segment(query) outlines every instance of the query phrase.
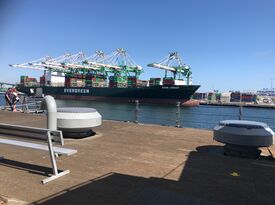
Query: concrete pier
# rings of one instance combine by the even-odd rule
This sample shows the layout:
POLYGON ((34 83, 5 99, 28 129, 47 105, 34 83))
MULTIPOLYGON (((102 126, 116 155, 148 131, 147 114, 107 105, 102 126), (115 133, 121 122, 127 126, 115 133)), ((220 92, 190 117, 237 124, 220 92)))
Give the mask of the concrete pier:
POLYGON ((231 102, 227 103, 217 102, 201 102, 198 104, 202 105, 217 106, 237 107, 241 106, 240 105, 244 107, 253 108, 268 108, 273 109, 275 108, 275 104, 256 104, 241 102, 242 103, 238 102, 231 102))
MULTIPOLYGON (((50 164, 47 152, 43 152, 34 150, 15 147, 0 144, 0 155, 4 155, 6 159, 0 160, 0 198, 5 198, 9 204, 114 204, 128 204, 132 205, 147 204, 205 204, 209 205, 222 204, 275 204, 275 160, 267 157, 268 153, 264 148, 262 159, 258 160, 229 157, 222 154, 223 148, 221 144, 213 141, 211 131, 186 128, 178 128, 154 125, 142 125, 131 123, 108 121, 103 121, 103 125, 93 130, 97 133, 94 137, 82 139, 65 139, 65 147, 77 149, 78 153, 72 156, 57 158, 59 169, 70 169, 70 174, 45 185, 39 183, 47 174, 51 173, 50 164)), ((7 123, 41 127, 46 127, 46 117, 42 115, 25 114, 0 111, 0 123, 7 123)), ((271 151, 275 154, 275 148, 271 146, 271 151)))

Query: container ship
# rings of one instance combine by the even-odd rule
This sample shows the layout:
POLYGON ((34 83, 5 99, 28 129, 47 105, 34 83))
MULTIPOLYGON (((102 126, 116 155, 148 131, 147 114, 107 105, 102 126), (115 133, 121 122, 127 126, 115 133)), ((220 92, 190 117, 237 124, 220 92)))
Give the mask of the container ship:
POLYGON ((142 67, 137 65, 127 54, 124 49, 116 49, 115 52, 107 56, 101 51, 97 51, 93 56, 85 58, 84 52, 72 55, 68 54, 55 58, 49 56, 33 61, 21 64, 13 64, 9 66, 20 68, 27 68, 44 71, 39 81, 35 78, 31 78, 27 76, 21 76, 20 83, 17 87, 19 91, 27 94, 36 96, 51 95, 58 99, 87 100, 102 101, 125 102, 131 102, 138 100, 142 103, 169 104, 174 104, 179 102, 184 106, 194 106, 199 104, 198 101, 190 100, 191 97, 201 85, 192 85, 191 78, 191 69, 188 65, 184 64, 181 58, 177 52, 172 52, 162 60, 156 63, 147 64, 150 67, 162 69, 166 72, 163 78, 150 78, 150 80, 140 80, 139 76, 143 71, 142 67))

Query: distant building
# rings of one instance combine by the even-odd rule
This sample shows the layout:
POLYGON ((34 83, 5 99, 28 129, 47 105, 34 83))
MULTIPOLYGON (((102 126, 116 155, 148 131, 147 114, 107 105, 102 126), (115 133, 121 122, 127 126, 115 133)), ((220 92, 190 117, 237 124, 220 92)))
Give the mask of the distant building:
POLYGON ((227 92, 225 93, 221 93, 221 95, 220 102, 223 103, 230 103, 231 96, 231 92, 227 92))
POLYGON ((274 96, 275 98, 275 89, 274 88, 272 89, 265 88, 259 91, 257 91, 257 95, 262 96, 274 96))
POLYGON ((199 100, 205 100, 207 97, 207 93, 199 93, 197 92, 193 94, 192 99, 199 100))
POLYGON ((257 95, 252 93, 245 93, 237 92, 233 92, 232 91, 231 96, 230 102, 246 102, 250 103, 248 102, 252 103, 252 102, 256 103, 257 99, 257 95))

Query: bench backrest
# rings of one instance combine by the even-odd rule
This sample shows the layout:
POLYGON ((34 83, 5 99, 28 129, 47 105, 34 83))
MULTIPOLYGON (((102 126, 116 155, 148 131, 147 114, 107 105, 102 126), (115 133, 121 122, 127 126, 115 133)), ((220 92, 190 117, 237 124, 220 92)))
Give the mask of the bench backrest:
POLYGON ((11 135, 28 139, 34 139, 38 140, 47 141, 48 139, 48 133, 50 134, 53 141, 58 143, 62 145, 64 145, 64 141, 62 131, 52 130, 47 129, 43 128, 30 127, 26 126, 19 125, 15 125, 0 123, 0 133, 2 134, 11 135))

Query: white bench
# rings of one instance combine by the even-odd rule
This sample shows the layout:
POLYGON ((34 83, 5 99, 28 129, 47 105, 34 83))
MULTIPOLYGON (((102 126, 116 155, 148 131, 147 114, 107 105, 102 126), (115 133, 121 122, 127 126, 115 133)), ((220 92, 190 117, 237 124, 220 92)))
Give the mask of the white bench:
MULTIPOLYGON (((77 150, 59 147, 53 146, 53 143, 57 143, 63 146, 64 144, 63 136, 61 131, 30 127, 17 125, 6 124, 0 123, 0 144, 4 144, 22 147, 36 149, 40 150, 49 151, 53 172, 51 176, 41 181, 43 185, 44 184, 55 179, 56 179, 69 173, 69 170, 58 172, 55 156, 62 155, 68 156, 77 153, 77 150), (47 143, 45 144, 33 143, 34 138, 37 141, 47 143), (16 137, 16 139, 9 139, 12 137, 16 137), (24 141, 19 140, 18 138, 24 139, 24 141), (28 140, 32 140, 32 142, 27 142, 28 140)), ((1 160, 1 155, 0 158, 1 160)))

